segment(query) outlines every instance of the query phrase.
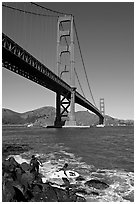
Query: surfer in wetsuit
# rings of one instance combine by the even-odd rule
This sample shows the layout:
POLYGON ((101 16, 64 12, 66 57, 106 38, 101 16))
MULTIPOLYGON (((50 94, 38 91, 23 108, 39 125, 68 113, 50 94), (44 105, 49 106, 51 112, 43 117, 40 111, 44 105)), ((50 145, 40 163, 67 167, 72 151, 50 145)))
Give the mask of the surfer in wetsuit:
POLYGON ((42 162, 37 158, 36 159, 35 155, 32 155, 32 158, 30 162, 30 173, 34 173, 36 178, 39 173, 39 165, 42 166, 42 162))
POLYGON ((62 168, 58 171, 62 171, 60 170, 64 171, 64 173, 66 176, 67 177, 66 171, 68 166, 68 164, 66 162, 63 167, 64 168, 62 168))
POLYGON ((65 174, 67 178, 63 177, 62 178, 62 179, 66 186, 69 186, 70 184, 69 179, 68 181, 68 177, 66 173, 66 172, 68 165, 66 162, 63 167, 64 168, 62 168, 58 171, 64 171, 64 175, 65 174))

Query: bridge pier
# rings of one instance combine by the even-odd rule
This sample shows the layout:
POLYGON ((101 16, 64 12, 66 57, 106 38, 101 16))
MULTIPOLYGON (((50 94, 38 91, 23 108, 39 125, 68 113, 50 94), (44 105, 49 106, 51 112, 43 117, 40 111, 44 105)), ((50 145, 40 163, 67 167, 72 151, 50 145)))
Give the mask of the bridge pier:
POLYGON ((54 125, 55 126, 57 127, 62 126, 61 123, 61 109, 60 105, 61 97, 59 93, 56 93, 56 116, 55 120, 54 125))
POLYGON ((61 99, 61 95, 58 91, 58 93, 56 93, 56 116, 54 124, 55 127, 61 127, 65 125, 66 126, 76 126, 75 111, 75 94, 76 88, 71 88, 71 98, 69 100, 64 97, 61 99), (68 108, 70 107, 70 112, 68 112, 68 108))
POLYGON ((69 97, 65 96, 61 96, 61 95, 58 91, 56 94, 56 116, 54 124, 55 127, 61 127, 65 125, 65 121, 67 120, 68 116, 68 109, 70 106, 70 99, 68 100, 67 98, 69 97))
POLYGON ((99 117, 99 125, 105 124, 104 123, 104 117, 99 117))
POLYGON ((75 93, 76 89, 77 88, 73 87, 71 89, 71 94, 70 107, 70 111, 68 119, 69 119, 69 120, 65 122, 65 126, 76 126, 75 110, 75 93))

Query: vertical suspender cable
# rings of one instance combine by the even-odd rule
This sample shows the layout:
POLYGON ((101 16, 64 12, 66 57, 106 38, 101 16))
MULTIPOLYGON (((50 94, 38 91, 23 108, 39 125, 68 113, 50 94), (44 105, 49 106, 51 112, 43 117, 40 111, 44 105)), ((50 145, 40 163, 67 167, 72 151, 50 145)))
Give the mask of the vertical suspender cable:
POLYGON ((75 73, 80 87, 83 94, 84 98, 86 98, 84 93, 80 82, 75 68, 74 69, 75 73))
POLYGON ((24 6, 23 7, 24 11, 23 18, 24 25, 23 25, 24 39, 24 48, 26 49, 27 48, 26 37, 26 22, 25 15, 26 17, 25 12, 25 3, 24 1, 24 6))
MULTIPOLYGON (((30 20, 29 33, 29 42, 31 45, 32 32, 32 15, 30 15, 30 20)), ((30 6, 30 10, 31 12, 31 8, 30 6)))
POLYGON ((95 105, 96 107, 95 101, 93 97, 93 95, 90 87, 89 80, 88 79, 86 70, 84 62, 83 57, 81 50, 81 49, 78 36, 76 27, 75 23, 75 19, 74 22, 74 26, 77 40, 79 49, 82 62, 85 74, 87 82, 91 96, 93 100, 93 102, 95 105))
MULTIPOLYGON (((85 98, 86 98, 83 90, 80 82, 76 71, 75 66, 74 69, 78 82, 82 93, 85 98)), ((65 41, 68 47, 68 43, 66 38, 65 36, 65 41)), ((64 31, 62 24, 61 26, 64 31)))
MULTIPOLYGON (((6 23, 7 15, 7 9, 5 9, 5 14, 4 19, 5 17, 4 22, 6 24, 3 25, 5 29, 6 32, 6 27, 7 21, 6 23)), ((7 2, 4 3, 7 4, 7 2)), ((3 11, 3 13, 4 13, 4 12, 3 11)))

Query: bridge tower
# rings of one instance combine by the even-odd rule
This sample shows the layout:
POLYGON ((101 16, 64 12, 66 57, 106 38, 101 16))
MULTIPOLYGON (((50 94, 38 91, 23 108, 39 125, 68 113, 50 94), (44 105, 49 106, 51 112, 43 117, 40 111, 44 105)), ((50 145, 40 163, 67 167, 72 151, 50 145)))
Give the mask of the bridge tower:
POLYGON ((103 116, 105 115, 105 109, 104 98, 100 98, 100 110, 103 116))
POLYGON ((60 78, 62 77, 62 74, 66 73, 64 72, 69 72, 70 77, 71 95, 72 96, 63 96, 63 99, 59 91, 56 94, 56 113, 55 126, 60 126, 64 125, 63 118, 67 116, 68 116, 68 120, 66 120, 65 125, 70 126, 74 126, 76 125, 75 114, 75 93, 76 89, 75 84, 75 77, 74 68, 75 64, 74 57, 74 42, 73 23, 73 16, 71 15, 68 16, 66 15, 62 17, 58 17, 57 32, 57 73, 60 78), (67 63, 63 61, 64 54, 68 54, 68 60, 70 65, 68 66, 65 63, 67 63), (70 106, 70 112, 69 114, 68 109, 70 106), (70 67, 68 71, 66 67, 70 67))
MULTIPOLYGON (((105 115, 105 107, 104 98, 100 98, 100 112, 101 112, 104 117, 105 115)), ((102 120, 104 121, 99 121, 100 124, 102 124, 106 121, 102 120)), ((101 119, 100 118, 100 120, 101 120, 101 119)))

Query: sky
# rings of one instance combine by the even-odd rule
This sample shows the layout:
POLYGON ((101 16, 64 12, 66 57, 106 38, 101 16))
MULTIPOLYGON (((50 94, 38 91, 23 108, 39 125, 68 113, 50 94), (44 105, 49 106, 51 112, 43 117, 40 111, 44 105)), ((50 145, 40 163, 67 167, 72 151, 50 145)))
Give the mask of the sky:
MULTIPOLYGON (((99 109, 99 104, 100 98, 104 98, 105 106, 105 114, 120 119, 134 119, 134 13, 133 2, 49 2, 37 2, 38 4, 56 11, 73 14, 84 61, 88 78, 96 105, 99 109)), ((2 31, 17 43, 25 49, 55 73, 57 73, 56 66, 56 55, 57 33, 57 17, 41 17, 23 13, 3 7, 2 10, 2 31)), ((2 68, 2 107, 7 108, 20 113, 46 106, 55 106, 55 93, 4 68, 2 68)), ((81 60, 77 43, 76 36, 74 36, 75 44, 75 68, 86 97, 91 102, 93 102, 88 88, 81 60)), ((5 2, 4 5, 42 14, 55 15, 56 14, 37 7, 27 2, 15 2, 11 3, 5 2)), ((76 104, 76 111, 81 110, 87 110, 76 104)), ((69 81, 68 73, 64 73, 63 79, 69 81)), ((81 92, 76 79, 77 91, 81 92)))

